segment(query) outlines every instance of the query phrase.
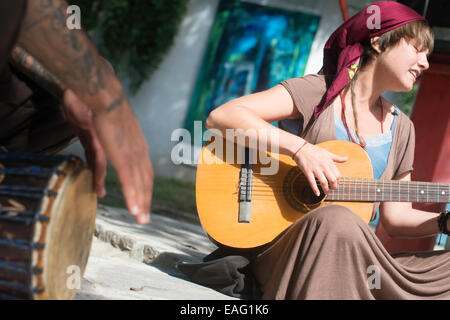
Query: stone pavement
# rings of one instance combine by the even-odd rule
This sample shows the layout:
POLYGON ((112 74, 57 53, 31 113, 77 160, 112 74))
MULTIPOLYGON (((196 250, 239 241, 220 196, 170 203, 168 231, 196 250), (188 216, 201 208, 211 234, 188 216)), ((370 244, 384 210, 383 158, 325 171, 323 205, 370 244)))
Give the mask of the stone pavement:
MULTIPOLYGON (((75 299, 81 300, 218 300, 236 299, 191 282, 174 266, 179 262, 200 262, 203 256, 213 251, 216 247, 209 240, 200 226, 178 218, 163 216, 156 214, 151 214, 152 222, 148 225, 138 225, 127 210, 116 208, 99 206, 96 222, 95 234, 88 263, 81 286, 75 299)), ((436 246, 434 250, 443 250, 443 247, 436 246)))
POLYGON ((151 214, 152 222, 148 225, 139 225, 127 210, 117 208, 100 206, 97 214, 95 235, 88 263, 80 289, 74 300, 86 300, 90 299, 99 300, 132 300, 136 299, 155 300, 213 300, 217 299, 226 300, 234 298, 222 294, 214 290, 192 283, 174 267, 179 262, 201 262, 202 257, 217 248, 209 240, 200 226, 184 221, 155 214, 151 214))

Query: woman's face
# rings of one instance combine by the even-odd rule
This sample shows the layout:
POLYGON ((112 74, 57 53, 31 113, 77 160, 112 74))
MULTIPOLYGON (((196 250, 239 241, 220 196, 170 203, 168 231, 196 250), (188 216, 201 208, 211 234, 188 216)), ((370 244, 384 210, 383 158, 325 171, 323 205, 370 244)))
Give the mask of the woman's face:
POLYGON ((421 50, 414 42, 401 39, 397 45, 388 48, 378 56, 377 61, 380 73, 383 75, 383 81, 390 91, 405 92, 410 91, 421 74, 424 70, 428 69, 429 65, 427 57, 428 49, 421 50))

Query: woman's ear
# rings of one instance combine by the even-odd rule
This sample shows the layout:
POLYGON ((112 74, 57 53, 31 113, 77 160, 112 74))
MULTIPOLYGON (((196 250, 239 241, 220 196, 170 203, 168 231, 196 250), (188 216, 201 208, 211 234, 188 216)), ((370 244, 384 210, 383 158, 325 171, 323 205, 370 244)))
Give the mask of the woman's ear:
POLYGON ((370 38, 370 42, 371 46, 376 53, 379 54, 382 52, 379 42, 380 37, 378 36, 370 38))

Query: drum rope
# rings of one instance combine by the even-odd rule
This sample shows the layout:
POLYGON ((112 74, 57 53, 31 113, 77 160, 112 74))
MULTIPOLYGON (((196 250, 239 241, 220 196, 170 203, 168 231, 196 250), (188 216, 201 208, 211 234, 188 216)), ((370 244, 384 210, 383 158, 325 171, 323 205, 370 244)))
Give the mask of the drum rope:
POLYGON ((31 166, 27 168, 1 168, 0 170, 0 174, 11 175, 20 175, 45 177, 49 177, 53 174, 56 173, 59 175, 66 175, 63 171, 53 168, 52 169, 36 167, 37 166, 31 166))
POLYGON ((57 193, 51 190, 44 188, 35 187, 17 186, 1 186, 0 184, 0 195, 23 197, 25 197, 35 199, 41 199, 43 195, 48 196, 55 196, 56 198, 57 193))
POLYGON ((0 260, 0 269, 7 270, 22 274, 27 274, 25 275, 31 274, 35 274, 42 273, 42 269, 35 267, 30 270, 27 264, 22 262, 14 262, 2 260, 0 260))
POLYGON ((0 280, 0 286, 6 287, 11 289, 17 291, 23 292, 32 295, 36 293, 40 293, 44 292, 44 289, 40 288, 29 288, 25 285, 21 283, 16 282, 12 282, 4 280, 0 280))
POLYGON ((38 211, 27 210, 9 209, 1 209, 0 212, 0 220, 7 220, 11 221, 24 222, 28 224, 31 223, 38 221, 43 222, 48 222, 51 220, 50 219, 38 211))
POLYGON ((0 245, 2 245, 16 248, 29 251, 38 250, 42 250, 46 246, 42 243, 31 242, 31 241, 23 239, 16 239, 0 238, 0 245))
POLYGON ((65 159, 70 160, 76 160, 80 159, 77 156, 73 155, 49 155, 41 154, 27 153, 5 152, 0 152, 0 160, 6 161, 8 160, 12 160, 16 161, 19 160, 23 160, 27 161, 29 160, 36 161, 34 160, 41 161, 45 161, 58 162, 65 159))

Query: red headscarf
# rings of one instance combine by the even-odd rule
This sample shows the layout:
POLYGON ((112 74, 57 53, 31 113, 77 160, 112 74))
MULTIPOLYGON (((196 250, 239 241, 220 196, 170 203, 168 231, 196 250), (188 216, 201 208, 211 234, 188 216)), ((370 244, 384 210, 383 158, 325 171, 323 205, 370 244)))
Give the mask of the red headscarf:
POLYGON ((413 9, 399 3, 391 1, 379 1, 368 6, 353 16, 339 27, 330 37, 326 43, 324 49, 324 64, 320 73, 328 75, 336 75, 332 83, 321 102, 315 109, 315 116, 316 118, 345 87, 350 81, 358 67, 359 61, 364 49, 362 43, 367 41, 371 38, 379 35, 413 21, 420 20, 427 21, 413 9))

